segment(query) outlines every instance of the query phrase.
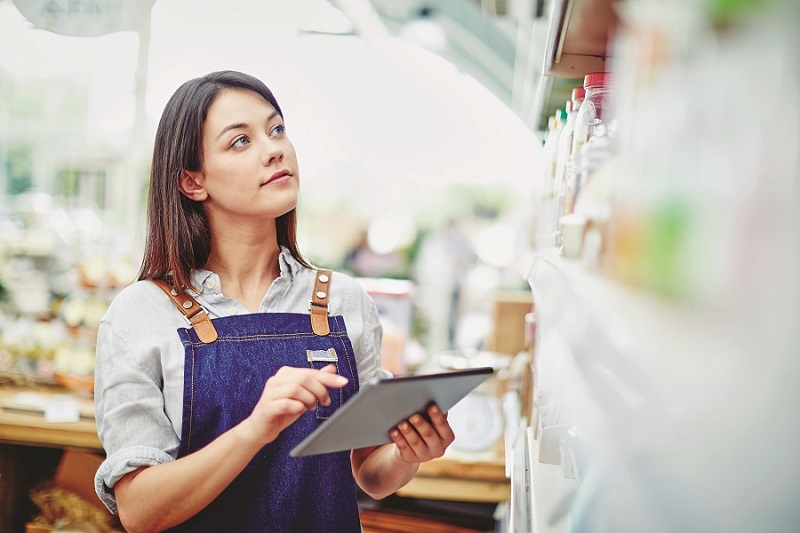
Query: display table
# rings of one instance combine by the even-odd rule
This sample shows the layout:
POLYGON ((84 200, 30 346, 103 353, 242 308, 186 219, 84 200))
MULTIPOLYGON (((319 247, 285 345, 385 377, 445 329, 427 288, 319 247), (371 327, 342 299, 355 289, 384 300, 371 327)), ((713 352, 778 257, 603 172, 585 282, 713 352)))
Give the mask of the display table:
MULTIPOLYGON (((103 451, 95 425, 92 400, 64 389, 38 389, 2 386, 0 390, 0 442, 25 445, 70 448, 99 452, 103 451), (45 418, 43 408, 37 405, 65 396, 76 398, 81 418, 76 422, 48 422, 45 418)), ((423 498, 483 502, 498 502, 508 500, 510 493, 509 482, 505 475, 504 455, 493 451, 477 454, 470 454, 454 451, 439 459, 422 464, 416 477, 396 493, 401 496, 423 498)))
POLYGON ((92 399, 84 395, 57 388, 27 388, 8 386, 0 386, 0 442, 11 444, 79 449, 97 452, 104 452, 97 434, 92 399), (77 422, 50 422, 45 417, 45 406, 62 399, 67 399, 77 406, 80 418, 77 422))
POLYGON ((0 531, 22 531, 25 524, 36 511, 29 498, 29 491, 37 482, 51 478, 62 456, 62 450, 76 450, 104 454, 97 432, 92 399, 87 394, 54 387, 25 387, 2 385, 0 389, 0 496, 0 531), (67 418, 68 414, 76 415, 77 422, 60 422, 48 421, 67 418))
POLYGON ((498 502, 507 501, 510 497, 510 483, 505 474, 505 461, 501 442, 493 451, 476 454, 448 450, 444 457, 421 464, 417 475, 404 487, 398 490, 396 494, 405 497, 476 502, 498 502))

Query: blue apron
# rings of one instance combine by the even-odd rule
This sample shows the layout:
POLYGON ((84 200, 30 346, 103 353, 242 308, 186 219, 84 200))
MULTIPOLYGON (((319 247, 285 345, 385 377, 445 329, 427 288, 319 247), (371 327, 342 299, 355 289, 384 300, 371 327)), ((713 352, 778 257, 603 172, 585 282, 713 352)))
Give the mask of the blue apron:
POLYGON ((213 342, 201 342, 195 327, 178 329, 185 349, 184 395, 181 443, 178 456, 183 457, 202 448, 249 416, 262 394, 266 381, 283 366, 318 369, 332 363, 336 364, 338 373, 350 380, 343 389, 330 389, 331 403, 306 412, 259 452, 230 485, 204 510, 177 527, 175 531, 210 532, 361 532, 355 484, 348 451, 295 458, 288 453, 358 391, 359 383, 354 354, 342 316, 326 316, 329 333, 323 336, 315 334, 308 314, 282 313, 257 313, 210 320, 217 337, 213 342))

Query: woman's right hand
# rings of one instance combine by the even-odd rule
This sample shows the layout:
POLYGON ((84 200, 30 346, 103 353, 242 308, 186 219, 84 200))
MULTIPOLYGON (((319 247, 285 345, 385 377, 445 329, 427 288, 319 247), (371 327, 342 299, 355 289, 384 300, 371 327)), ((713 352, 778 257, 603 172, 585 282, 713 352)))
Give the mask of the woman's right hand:
POLYGON ((242 429, 246 429, 251 438, 263 446, 275 440, 282 431, 300 417, 304 412, 315 408, 318 403, 327 406, 331 402, 327 388, 341 388, 348 383, 348 379, 337 374, 335 365, 331 364, 319 370, 285 366, 280 368, 277 373, 268 379, 261 396, 251 415, 242 422, 242 429))

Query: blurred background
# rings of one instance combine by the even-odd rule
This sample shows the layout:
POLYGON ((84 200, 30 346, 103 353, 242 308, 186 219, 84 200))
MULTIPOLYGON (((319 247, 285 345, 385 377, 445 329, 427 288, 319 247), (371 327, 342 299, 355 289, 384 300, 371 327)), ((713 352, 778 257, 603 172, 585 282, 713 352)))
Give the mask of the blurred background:
POLYGON ((798 214, 800 133, 800 4, 778 0, 241 0, 0 0, 0 402, 0 530, 15 531, 43 509, 27 495, 35 480, 52 477, 71 489, 67 448, 102 454, 92 427, 91 395, 96 327, 113 296, 136 277, 144 244, 144 209, 154 130, 167 99, 182 82, 215 70, 238 69, 264 79, 280 103, 300 162, 299 242, 302 253, 313 262, 357 277, 377 303, 384 327, 383 366, 397 374, 491 365, 497 370, 492 382, 450 413, 458 439, 441 464, 427 467, 401 497, 387 522, 373 503, 363 503, 364 530, 397 531, 398 515, 418 517, 414 531, 790 531, 798 528, 800 491, 800 332, 800 218, 798 214), (18 463, 43 465, 18 471, 18 463))
MULTIPOLYGON (((284 110, 301 165, 300 248, 312 261, 362 277, 411 280, 413 285, 392 284, 388 290, 407 300, 402 326, 407 337, 428 352, 454 348, 458 319, 472 311, 487 314, 485 293, 501 287, 524 288, 524 279, 510 271, 541 150, 533 131, 508 107, 510 60, 469 35, 464 43, 452 43, 422 4, 392 5, 399 19, 385 19, 367 1, 339 5, 328 2, 244 2, 234 9, 215 1, 164 1, 152 2, 0 2, 2 91, 0 188, 3 192, 4 282, 12 311, 59 317, 87 283, 112 289, 133 279, 143 250, 143 215, 153 134, 165 102, 182 82, 217 69, 238 69, 259 76, 271 87, 284 110), (460 291, 471 274, 478 277, 467 308, 461 309, 460 291), (495 60, 501 73, 483 72, 495 60), (492 54, 484 60, 475 59, 482 52, 492 54)), ((512 45, 512 30, 481 14, 480 6, 464 4, 461 8, 512 45)), ((484 340, 480 334, 464 342, 475 348, 484 340)), ((107 299, 111 293, 96 291, 89 295, 107 299)), ((478 326, 485 337, 489 324, 485 319, 478 326)))

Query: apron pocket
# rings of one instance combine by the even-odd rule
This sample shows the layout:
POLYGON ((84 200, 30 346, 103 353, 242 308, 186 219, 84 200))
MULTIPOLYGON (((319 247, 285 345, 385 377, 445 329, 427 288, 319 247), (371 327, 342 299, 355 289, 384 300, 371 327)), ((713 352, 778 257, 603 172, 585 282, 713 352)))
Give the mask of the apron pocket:
MULTIPOLYGON (((307 359, 310 367, 318 370, 328 365, 335 364, 339 375, 338 357, 333 347, 326 350, 307 350, 307 359)), ((342 405, 343 400, 342 395, 342 389, 330 388, 328 390, 331 402, 327 407, 318 403, 315 412, 317 420, 324 420, 330 418, 335 410, 342 405)), ((352 386, 350 381, 345 387, 352 386)))

